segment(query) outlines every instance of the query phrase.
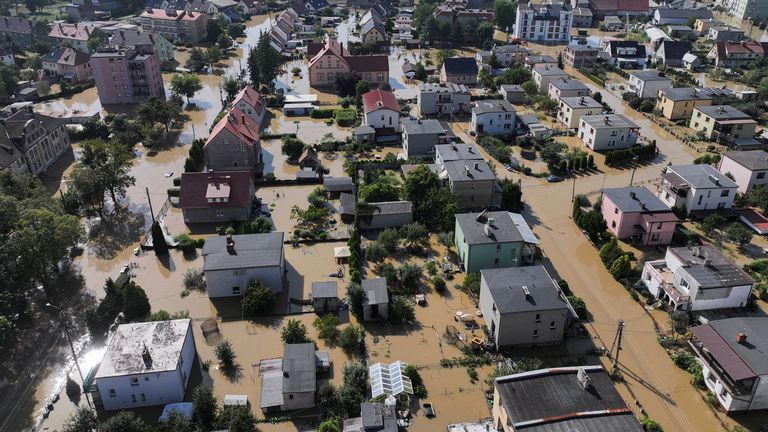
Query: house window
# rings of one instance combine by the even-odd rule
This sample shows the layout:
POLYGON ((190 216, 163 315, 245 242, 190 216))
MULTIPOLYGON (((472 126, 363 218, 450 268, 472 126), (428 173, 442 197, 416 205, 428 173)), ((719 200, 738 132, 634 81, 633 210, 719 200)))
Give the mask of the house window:
POLYGON ((149 377, 147 376, 146 376, 143 378, 145 379, 143 380, 148 382, 149 381, 149 377))
POLYGON ((495 304, 494 302, 492 305, 492 309, 494 312, 498 309, 497 308, 495 304))
POLYGON ((612 221, 612 228, 616 228, 616 221, 612 221))
POLYGON ((289 394, 289 399, 293 399, 294 397, 294 395, 293 394, 289 394))
POLYGON ((533 332, 533 338, 538 338, 539 334, 538 329, 534 329, 533 332))
POLYGON ((499 262, 499 259, 497 258, 494 259, 494 264, 498 266, 499 262))
POLYGON ((537 323, 541 322, 541 314, 539 313, 538 312, 535 316, 535 322, 537 323))
POLYGON ((550 324, 550 329, 556 329, 557 326, 556 321, 551 321, 550 324))
POLYGON ((137 399, 135 394, 132 394, 131 397, 131 399, 133 403, 137 402, 137 399))
POLYGON ((116 397, 116 390, 114 389, 109 389, 109 397, 112 398, 116 397))
POLYGON ((619 212, 618 208, 615 208, 614 210, 614 214, 618 214, 619 212))
POLYGON ((765 178, 765 172, 760 172, 759 174, 758 172, 756 177, 757 179, 761 179, 765 178))
POLYGON ((146 402, 146 397, 145 393, 141 393, 140 396, 142 402, 146 402))
POLYGON ((725 190, 721 191, 721 197, 725 197, 729 196, 729 192, 731 191, 728 190, 725 190))
POLYGON ((720 393, 721 398, 726 399, 728 398, 729 394, 726 388, 724 387, 723 387, 720 393))
POLYGON ((131 377, 130 380, 130 385, 133 386, 137 386, 139 385, 139 381, 138 378, 134 377, 131 377))
POLYGON ((657 233, 655 233, 651 235, 651 241, 658 241, 660 237, 661 236, 657 233))
POLYGON ((234 287, 233 286, 232 291, 233 295, 240 295, 241 293, 241 288, 238 286, 234 287))
POLYGON ((499 251, 501 250, 501 245, 499 244, 496 245, 496 250, 499 251))
POLYGON ((224 217, 224 211, 222 210, 216 210, 216 217, 224 217))

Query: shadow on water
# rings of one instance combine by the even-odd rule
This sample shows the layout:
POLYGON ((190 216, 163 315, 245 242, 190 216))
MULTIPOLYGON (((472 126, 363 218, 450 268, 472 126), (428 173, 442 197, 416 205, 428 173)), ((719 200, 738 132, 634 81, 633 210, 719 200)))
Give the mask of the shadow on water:
POLYGON ((120 252, 130 245, 140 240, 145 223, 145 219, 143 214, 134 213, 123 209, 121 211, 109 215, 103 220, 92 226, 89 232, 89 244, 90 248, 99 259, 108 260, 112 259, 120 252))

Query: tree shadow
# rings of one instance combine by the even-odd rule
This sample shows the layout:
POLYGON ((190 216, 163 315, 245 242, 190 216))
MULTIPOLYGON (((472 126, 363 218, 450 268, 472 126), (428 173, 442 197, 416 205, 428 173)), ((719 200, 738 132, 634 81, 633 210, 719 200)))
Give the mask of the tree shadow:
POLYGON ((239 363, 235 363, 232 367, 226 368, 220 366, 218 369, 227 380, 231 383, 239 383, 244 376, 242 367, 239 363))
POLYGON ((113 258, 121 251, 130 245, 140 240, 145 224, 144 215, 130 212, 124 209, 119 211, 100 221, 92 226, 88 234, 88 240, 90 248, 98 258, 104 260, 109 260, 113 258))

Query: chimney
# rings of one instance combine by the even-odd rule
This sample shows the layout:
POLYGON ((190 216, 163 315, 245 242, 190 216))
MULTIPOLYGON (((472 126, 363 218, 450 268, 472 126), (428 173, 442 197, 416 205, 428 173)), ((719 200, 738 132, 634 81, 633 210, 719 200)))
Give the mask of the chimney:
POLYGON ((607 125, 609 125, 610 121, 609 123, 609 118, 610 117, 606 116, 604 118, 604 123, 607 125))
POLYGON ((469 176, 469 167, 466 165, 464 165, 464 169, 466 177, 467 176, 469 176))
POLYGON ((208 172, 208 178, 209 182, 212 182, 214 177, 214 171, 213 169, 209 169, 208 172))
POLYGON ((747 337, 746 333, 742 332, 741 332, 736 335, 736 339, 737 343, 742 344, 746 343, 747 337))
POLYGON ((490 224, 486 222, 483 227, 484 233, 484 234, 486 237, 490 237, 490 224))
POLYGON ((478 162, 474 162, 474 170, 479 171, 479 164, 478 162))
POLYGON ((143 347, 142 358, 146 368, 151 370, 152 366, 152 358, 148 348, 145 343, 143 343, 143 347))

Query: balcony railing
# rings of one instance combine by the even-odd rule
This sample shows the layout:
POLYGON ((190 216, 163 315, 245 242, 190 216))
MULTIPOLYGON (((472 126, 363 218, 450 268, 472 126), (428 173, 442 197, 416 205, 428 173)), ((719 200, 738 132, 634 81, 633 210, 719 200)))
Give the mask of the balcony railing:
POLYGON ((667 282, 662 282, 660 285, 669 296, 676 304, 676 305, 680 305, 686 303, 690 300, 689 296, 684 294, 677 289, 674 285, 667 282))

